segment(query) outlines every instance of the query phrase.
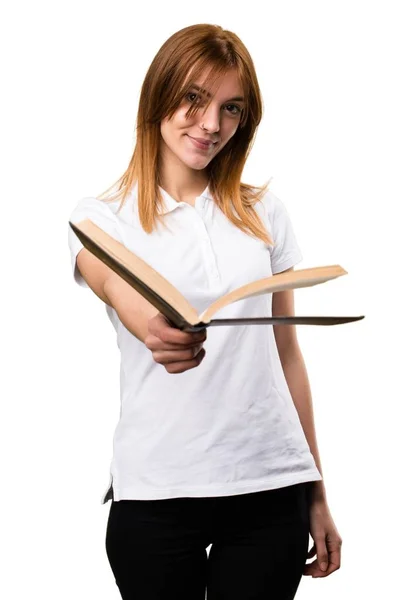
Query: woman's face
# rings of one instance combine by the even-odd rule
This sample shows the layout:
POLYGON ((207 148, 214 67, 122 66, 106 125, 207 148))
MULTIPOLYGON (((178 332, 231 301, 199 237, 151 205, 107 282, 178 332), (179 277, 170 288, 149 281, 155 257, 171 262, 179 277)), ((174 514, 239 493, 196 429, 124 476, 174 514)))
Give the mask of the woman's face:
POLYGON ((163 160, 177 160, 192 169, 199 170, 204 169, 234 135, 239 125, 242 109, 244 105, 242 88, 235 70, 231 70, 224 75, 216 82, 215 93, 209 107, 205 111, 206 97, 201 97, 196 85, 202 87, 203 81, 195 81, 196 86, 190 90, 171 120, 163 119, 160 127, 162 138, 161 152, 163 160), (185 115, 193 102, 200 102, 200 110, 189 119, 185 115), (195 138, 207 140, 210 144, 206 146, 196 144, 195 138))

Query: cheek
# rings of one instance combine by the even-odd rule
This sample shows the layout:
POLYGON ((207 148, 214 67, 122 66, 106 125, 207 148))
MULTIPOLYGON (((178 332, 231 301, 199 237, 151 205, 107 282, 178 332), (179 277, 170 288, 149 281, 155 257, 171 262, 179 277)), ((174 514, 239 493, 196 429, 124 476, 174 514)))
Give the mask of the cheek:
POLYGON ((175 130, 181 126, 184 121, 184 112, 179 110, 173 115, 172 119, 164 119, 161 122, 161 131, 167 133, 171 133, 175 130))
POLYGON ((163 122, 161 125, 160 129, 163 140, 165 142, 169 145, 173 145, 181 135, 180 131, 181 127, 178 120, 175 115, 171 121, 163 122))
POLYGON ((224 136, 226 141, 229 141, 235 134, 238 128, 239 124, 238 122, 234 123, 227 123, 225 126, 224 136))
POLYGON ((168 138, 170 134, 170 133, 173 129, 173 121, 162 120, 160 127, 161 134, 163 138, 168 138))
POLYGON ((181 128, 186 127, 189 123, 190 120, 186 118, 186 113, 188 109, 185 107, 181 107, 175 114, 173 120, 175 129, 176 128, 181 128))

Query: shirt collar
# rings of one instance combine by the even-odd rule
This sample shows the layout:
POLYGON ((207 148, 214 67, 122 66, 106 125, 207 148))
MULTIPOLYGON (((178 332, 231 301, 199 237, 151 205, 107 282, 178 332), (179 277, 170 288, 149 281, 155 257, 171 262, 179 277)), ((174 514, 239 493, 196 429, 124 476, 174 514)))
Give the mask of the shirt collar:
MULTIPOLYGON (((168 213, 185 204, 185 202, 178 202, 167 193, 164 189, 159 186, 162 196, 165 207, 162 214, 168 213)), ((212 200, 208 184, 203 191, 198 197, 205 198, 205 199, 212 200)))
MULTIPOLYGON (((168 213, 185 204, 184 202, 178 202, 167 193, 164 189, 159 186, 162 197, 164 204, 164 209, 159 214, 164 214, 168 213)), ((199 197, 209 200, 214 200, 210 192, 209 186, 208 184, 199 197)), ((135 182, 132 193, 135 200, 137 197, 137 192, 138 184, 139 183, 135 182)))

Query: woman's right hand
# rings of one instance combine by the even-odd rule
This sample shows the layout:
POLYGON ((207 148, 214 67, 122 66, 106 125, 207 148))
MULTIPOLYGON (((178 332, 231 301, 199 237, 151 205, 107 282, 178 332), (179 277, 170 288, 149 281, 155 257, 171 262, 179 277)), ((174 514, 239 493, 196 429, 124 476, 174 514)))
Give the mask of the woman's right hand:
POLYGON ((152 352, 153 358, 157 363, 163 364, 168 373, 175 374, 180 373, 198 366, 202 361, 205 355, 205 350, 202 345, 207 336, 206 328, 197 332, 184 332, 175 327, 171 326, 169 322, 164 315, 159 312, 153 317, 148 320, 148 334, 145 340, 145 345, 152 352))

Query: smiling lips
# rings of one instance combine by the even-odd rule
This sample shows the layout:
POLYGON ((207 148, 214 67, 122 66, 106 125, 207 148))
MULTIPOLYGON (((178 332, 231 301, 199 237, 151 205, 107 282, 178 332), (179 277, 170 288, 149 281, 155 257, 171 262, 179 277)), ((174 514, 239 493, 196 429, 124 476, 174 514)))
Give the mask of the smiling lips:
POLYGON ((194 138, 188 135, 189 138, 192 142, 197 148, 206 150, 213 146, 215 143, 210 140, 205 139, 201 138, 194 138))

